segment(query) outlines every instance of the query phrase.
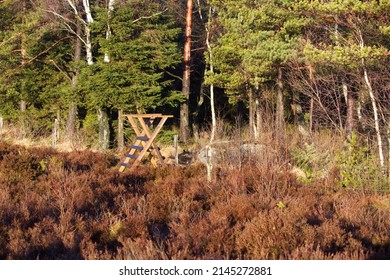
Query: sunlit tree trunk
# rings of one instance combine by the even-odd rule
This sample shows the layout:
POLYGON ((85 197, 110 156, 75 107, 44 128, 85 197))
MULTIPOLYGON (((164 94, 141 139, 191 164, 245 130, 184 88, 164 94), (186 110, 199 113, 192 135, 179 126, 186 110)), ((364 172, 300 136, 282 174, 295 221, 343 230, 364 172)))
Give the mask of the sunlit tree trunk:
MULTIPOLYGON (((376 99, 371 83, 366 66, 364 57, 363 59, 362 57, 361 62, 363 71, 364 79, 371 100, 372 108, 373 106, 374 123, 377 139, 377 143, 379 156, 380 164, 383 169, 384 166, 384 159, 383 146, 381 134, 380 129, 380 123, 377 104, 376 99)), ((359 29, 359 41, 361 49, 365 48, 364 47, 364 42, 363 37, 359 29)))
POLYGON ((260 136, 260 132, 262 131, 261 124, 262 126, 262 121, 261 110, 260 101, 258 96, 256 96, 255 101, 255 105, 256 111, 255 109, 256 115, 256 123, 254 133, 255 140, 259 140, 260 136))
MULTIPOLYGON (((210 28, 212 17, 212 8, 210 5, 209 9, 208 20, 206 27, 206 42, 207 50, 209 57, 209 70, 211 74, 214 74, 214 68, 213 55, 212 48, 210 42, 210 28)), ((216 121, 215 100, 214 83, 210 84, 210 105, 212 121, 211 134, 210 138, 210 142, 214 141, 215 137, 217 124, 216 121)))
MULTIPOLYGON (((114 10, 114 8, 115 0, 109 0, 108 6, 107 17, 108 20, 107 21, 106 39, 107 41, 110 39, 111 35, 111 31, 110 20, 111 14, 114 10)), ((109 63, 110 61, 109 53, 108 48, 105 52, 104 58, 104 62, 105 62, 109 63)))
POLYGON ((255 104, 253 94, 253 90, 251 86, 249 86, 248 90, 249 108, 249 134, 250 140, 253 140, 254 136, 255 117, 255 104))
POLYGON ((192 23, 192 16, 193 0, 187 0, 186 26, 184 52, 184 69, 183 78, 182 93, 185 99, 185 101, 181 104, 180 111, 180 138, 182 142, 187 143, 190 135, 189 126, 189 107, 190 85, 191 58, 191 45, 192 23))

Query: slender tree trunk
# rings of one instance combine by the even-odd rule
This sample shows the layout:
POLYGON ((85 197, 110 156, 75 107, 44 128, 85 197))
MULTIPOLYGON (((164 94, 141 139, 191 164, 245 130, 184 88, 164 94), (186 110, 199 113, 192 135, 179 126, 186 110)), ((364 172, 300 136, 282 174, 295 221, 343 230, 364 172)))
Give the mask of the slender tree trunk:
MULTIPOLYGON (((109 0, 108 6, 107 19, 107 23, 106 38, 107 42, 110 38, 111 36, 111 31, 110 20, 111 14, 114 10, 114 8, 115 0, 109 0)), ((104 58, 104 62, 110 63, 110 59, 108 49, 105 52, 104 58)))
MULTIPOLYGON (((105 108, 98 108, 97 111, 99 131, 99 141, 100 149, 104 151, 109 148, 109 119, 105 108)), ((91 66, 94 64, 93 58, 92 47, 91 33, 90 26, 94 21, 90 8, 90 4, 89 0, 83 0, 84 11, 86 16, 85 32, 86 38, 86 45, 85 43, 86 50, 86 54, 87 64, 91 66)))
POLYGON ((251 87, 249 86, 248 90, 249 108, 249 134, 250 140, 253 140, 254 134, 255 116, 255 106, 254 102, 253 91, 251 87))
POLYGON ((71 82, 71 86, 73 94, 73 97, 70 106, 68 110, 68 117, 66 127, 66 136, 67 140, 73 142, 75 133, 77 118, 77 105, 74 99, 76 99, 76 92, 78 84, 78 77, 79 73, 78 66, 81 60, 81 41, 79 37, 81 36, 81 25, 79 21, 77 23, 76 35, 77 34, 74 47, 74 59, 75 66, 73 70, 73 74, 71 82))
POLYGON ((119 109, 118 112, 118 136, 117 134, 118 148, 119 152, 122 152, 124 149, 124 118, 123 109, 119 109))
POLYGON ((353 133, 355 127, 354 116, 354 112, 355 104, 353 96, 351 92, 349 90, 346 95, 347 112, 346 125, 345 124, 346 131, 346 135, 349 136, 353 133))
POLYGON ((311 134, 313 131, 313 119, 314 103, 314 99, 312 96, 310 100, 310 104, 309 121, 309 133, 311 134))
POLYGON ((97 112, 98 116, 99 132, 99 143, 100 149, 104 151, 108 149, 109 148, 109 144, 110 132, 109 127, 108 116, 106 111, 101 109, 98 109, 97 112))
POLYGON ((193 114, 192 131, 194 139, 199 139, 200 135, 199 134, 199 129, 198 118, 200 110, 201 107, 204 102, 204 84, 202 83, 200 87, 199 99, 198 97, 196 108, 195 106, 193 114))
MULTIPOLYGON (((314 104, 314 97, 312 93, 310 100, 310 104, 309 119, 309 133, 311 134, 313 130, 313 122, 314 104)), ((314 78, 313 70, 310 64, 308 65, 309 69, 309 77, 311 86, 313 87, 315 83, 314 78)))
POLYGON ((258 96, 256 96, 255 101, 255 105, 256 111, 255 109, 256 118, 256 122, 254 134, 255 138, 255 140, 259 140, 260 136, 260 132, 262 129, 261 130, 262 121, 260 101, 258 96))
MULTIPOLYGON (((212 8, 210 5, 209 10, 208 17, 208 21, 206 27, 206 43, 207 49, 209 56, 209 69, 211 74, 214 74, 214 69, 213 54, 210 42, 210 29, 212 13, 212 8)), ((212 126, 211 130, 210 143, 214 141, 215 136, 216 132, 216 125, 217 127, 216 120, 215 101, 214 84, 210 84, 210 105, 212 121, 212 126)))
POLYGON ((190 135, 189 126, 189 104, 190 88, 191 54, 191 45, 192 23, 192 16, 193 0, 187 0, 186 26, 185 38, 184 55, 184 67, 183 80, 182 93, 185 99, 185 101, 181 104, 180 111, 180 138, 182 142, 187 143, 190 135))
POLYGON ((94 22, 91 11, 90 6, 89 0, 82 0, 83 4, 84 10, 86 16, 85 29, 85 34, 86 38, 85 42, 87 63, 89 65, 93 65, 93 58, 92 47, 91 34, 90 25, 94 22))
MULTIPOLYGON (((384 157, 382 139, 380 129, 380 123, 377 104, 374 92, 369 78, 367 69, 366 67, 364 58, 361 59, 361 60, 363 72, 364 74, 364 80, 366 84, 371 101, 371 102, 373 109, 374 119, 375 129, 377 137, 377 141, 379 157, 381 167, 384 168, 384 157)), ((365 48, 364 47, 364 42, 363 37, 359 29, 360 45, 361 49, 365 48)))
POLYGON ((366 67, 364 65, 364 60, 363 62, 363 66, 364 78, 366 85, 367 86, 373 109, 374 118, 374 122, 377 139, 378 150, 381 167, 384 167, 384 159, 383 148, 382 139, 380 131, 380 124, 377 105, 375 95, 370 81, 368 75, 366 67))
POLYGON ((284 118, 284 105, 283 86, 283 82, 282 78, 283 78, 282 68, 280 66, 278 69, 277 87, 277 91, 276 112, 276 137, 279 145, 282 145, 284 142, 285 125, 284 118))
MULTIPOLYGON (((21 136, 22 138, 26 137, 27 133, 26 129, 26 122, 27 124, 25 113, 27 105, 26 106, 25 96, 26 92, 25 91, 25 85, 24 78, 22 75, 21 82, 20 92, 21 98, 19 104, 19 109, 21 113, 20 116, 20 122, 21 136)), ((21 50, 20 48, 21 56, 21 64, 22 70, 25 65, 27 60, 27 45, 26 47, 27 42, 26 35, 25 31, 22 31, 21 38, 21 50)), ((22 0, 22 10, 23 16, 22 20, 23 24, 26 24, 26 19, 24 15, 27 13, 27 5, 26 0, 22 0)))
POLYGON ((356 108, 358 120, 359 126, 363 125, 362 124, 363 119, 362 110, 362 99, 360 94, 359 97, 357 101, 357 106, 356 108))
POLYGON ((92 65, 94 64, 93 61, 92 46, 91 37, 91 33, 89 25, 87 25, 85 26, 86 40, 86 51, 87 63, 88 65, 92 65))

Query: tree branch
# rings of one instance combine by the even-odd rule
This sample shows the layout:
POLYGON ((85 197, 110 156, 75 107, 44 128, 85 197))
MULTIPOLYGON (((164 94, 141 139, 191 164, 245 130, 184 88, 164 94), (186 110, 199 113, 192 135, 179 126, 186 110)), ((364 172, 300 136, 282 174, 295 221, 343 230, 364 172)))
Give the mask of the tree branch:
POLYGON ((64 40, 67 39, 71 38, 71 36, 67 36, 65 37, 64 37, 52 44, 50 47, 43 51, 38 54, 19 66, 18 67, 18 68, 22 68, 23 67, 27 64, 35 60, 40 56, 46 53, 53 48, 59 43, 64 40))
POLYGON ((159 15, 167 11, 167 8, 162 11, 154 14, 150 16, 145 16, 139 17, 139 18, 132 21, 132 23, 135 23, 143 19, 149 19, 159 15))
POLYGON ((64 74, 65 77, 71 82, 72 82, 72 78, 63 70, 61 69, 53 59, 48 60, 51 62, 52 62, 55 67, 56 68, 63 74, 64 74))
MULTIPOLYGON (((70 32, 74 35, 78 37, 85 46, 87 44, 85 40, 75 31, 73 29, 67 22, 72 22, 72 21, 52 10, 47 10, 45 11, 51 13, 54 15, 58 17, 63 20, 63 23, 69 32, 70 32)), ((81 18, 77 15, 76 15, 78 19, 79 20, 83 23, 81 24, 87 25, 87 23, 81 18)))
POLYGON ((183 81, 183 78, 172 73, 166 70, 163 71, 174 78, 176 78, 180 80, 181 81, 183 81))
POLYGON ((16 37, 21 35, 22 33, 20 33, 20 32, 16 34, 5 40, 0 43, 0 47, 1 47, 7 43, 7 42, 11 41, 16 37))

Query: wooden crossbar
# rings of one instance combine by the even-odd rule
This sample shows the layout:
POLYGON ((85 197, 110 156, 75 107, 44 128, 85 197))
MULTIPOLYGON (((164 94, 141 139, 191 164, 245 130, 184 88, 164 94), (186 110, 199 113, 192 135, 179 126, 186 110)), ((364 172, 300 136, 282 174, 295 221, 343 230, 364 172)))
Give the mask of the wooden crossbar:
POLYGON ((154 141, 159 132, 162 128, 168 118, 172 118, 172 115, 152 114, 127 114, 129 115, 124 115, 129 121, 133 129, 136 134, 136 140, 132 146, 130 146, 130 150, 123 160, 119 169, 119 172, 123 172, 127 168, 132 169, 136 167, 142 160, 146 154, 149 154, 157 159, 159 163, 163 164, 163 158, 156 143, 154 141), (152 128, 153 124, 156 119, 160 119, 157 125, 154 129, 152 128))

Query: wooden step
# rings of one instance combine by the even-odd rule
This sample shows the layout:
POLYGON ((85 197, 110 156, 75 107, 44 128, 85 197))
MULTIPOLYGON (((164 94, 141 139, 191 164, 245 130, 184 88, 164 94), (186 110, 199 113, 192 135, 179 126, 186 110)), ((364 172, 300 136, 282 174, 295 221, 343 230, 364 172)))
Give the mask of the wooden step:
POLYGON ((128 164, 123 162, 119 165, 126 167, 131 167, 131 164, 128 164))
POLYGON ((146 142, 150 139, 149 138, 145 136, 137 136, 136 139, 139 140, 146 142))
POLYGON ((131 149, 135 149, 140 151, 144 149, 143 148, 142 146, 132 145, 130 147, 131 149))
POLYGON ((125 158, 126 157, 133 159, 136 159, 138 157, 136 155, 132 154, 125 154, 125 158))

